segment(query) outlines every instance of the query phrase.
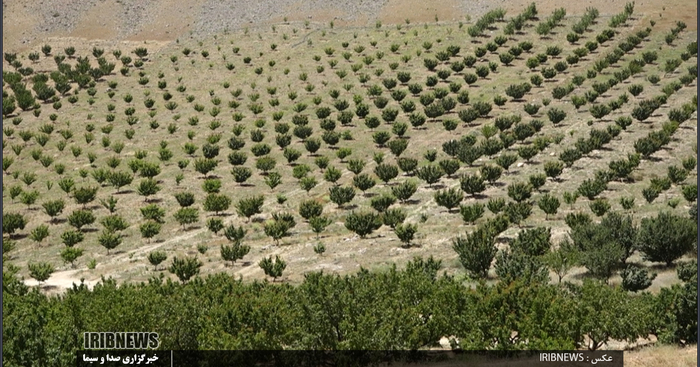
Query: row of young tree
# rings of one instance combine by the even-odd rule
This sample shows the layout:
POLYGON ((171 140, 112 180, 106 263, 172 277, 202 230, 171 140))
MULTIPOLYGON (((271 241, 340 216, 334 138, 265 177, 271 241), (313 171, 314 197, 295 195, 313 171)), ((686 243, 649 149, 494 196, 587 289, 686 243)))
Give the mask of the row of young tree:
POLYGON ((632 341, 653 335, 665 343, 693 343, 697 341, 697 263, 679 267, 678 275, 684 282, 662 290, 657 296, 647 293, 635 294, 592 280, 585 280, 582 285, 546 283, 535 277, 517 277, 491 285, 481 282, 475 287, 466 285, 459 279, 439 273, 442 264, 432 258, 426 259, 415 258, 401 271, 395 267, 385 272, 362 271, 353 275, 341 276, 309 272, 299 286, 263 282, 245 283, 226 274, 213 275, 203 279, 198 277, 184 284, 154 277, 148 283, 116 285, 115 280, 105 279, 91 290, 85 285, 76 285, 60 297, 43 295, 38 289, 28 289, 9 268, 3 272, 3 359, 7 366, 67 366, 75 363, 76 350, 81 349, 83 332, 126 330, 159 332, 161 349, 320 349, 414 349, 436 346, 441 337, 449 337, 452 347, 458 349, 598 349, 613 339, 632 341))
POLYGON ((548 269, 557 274, 559 283, 574 266, 583 266, 593 278, 607 281, 617 270, 622 278, 622 287, 626 290, 636 292, 648 288, 656 275, 628 261, 631 255, 638 251, 644 261, 660 262, 669 267, 678 259, 697 251, 697 207, 695 203, 690 210, 690 218, 663 212, 654 217, 642 219, 639 225, 635 223, 632 217, 613 212, 608 213, 599 223, 593 222, 586 213, 569 213, 566 217, 566 223, 572 228, 568 238, 559 244, 557 250, 552 250, 550 229, 542 227, 522 230, 509 244, 509 249, 498 251, 495 245, 497 236, 508 227, 508 215, 499 215, 479 226, 473 231, 453 240, 453 248, 458 253, 460 262, 473 278, 486 278, 495 258, 495 271, 501 282, 521 277, 535 278, 545 281, 549 280, 548 269))
MULTIPOLYGON (((345 218, 347 228, 363 237, 369 234, 383 224, 389 225, 406 245, 410 244, 417 229, 415 225, 403 225, 399 223, 405 215, 400 210, 386 209, 397 200, 404 202, 416 191, 409 181, 392 189, 392 195, 382 195, 371 200, 371 205, 379 213, 352 213, 345 218)), ((417 160, 405 157, 398 157, 406 148, 407 141, 402 138, 406 128, 405 123, 394 123, 392 130, 400 137, 385 144, 387 139, 378 132, 373 135, 379 146, 387 145, 397 157, 398 168, 394 165, 378 163, 375 173, 385 183, 397 177, 399 169, 409 174, 413 174, 431 185, 445 175, 449 176, 460 168, 456 159, 447 159, 436 162, 440 165, 429 165, 416 170, 417 160), (395 128, 403 125, 403 129, 395 128)), ((477 146, 464 140, 459 148, 451 149, 448 141, 442 148, 450 156, 470 165, 484 152, 491 154, 507 146, 505 138, 511 125, 513 134, 517 140, 525 140, 541 128, 534 119, 530 124, 519 124, 519 117, 515 120, 501 116, 495 120, 495 125, 484 125, 481 130, 486 140, 477 146), (500 137, 504 144, 492 146, 484 142, 495 142, 488 139, 496 133, 496 128, 503 131, 500 137)), ((545 175, 540 174, 529 177, 530 185, 517 183, 508 186, 508 195, 518 203, 511 203, 503 208, 511 222, 518 224, 530 215, 532 205, 521 201, 528 199, 532 190, 537 190, 546 181, 546 176, 555 178, 562 170, 562 162, 545 162, 545 175)), ((591 208, 596 215, 601 216, 611 208, 605 199, 595 199, 606 187, 606 183, 614 178, 625 179, 639 162, 639 157, 630 156, 629 162, 619 161, 611 162, 610 172, 601 171, 594 181, 585 181, 576 192, 591 199, 591 208)), ((469 195, 473 195, 485 189, 484 179, 492 183, 499 178, 502 171, 499 166, 505 170, 516 160, 514 155, 503 154, 495 160, 499 167, 489 165, 482 167, 480 171, 482 179, 477 175, 466 175, 461 177, 460 184, 463 191, 469 195)), ((607 129, 607 132, 593 129, 589 140, 581 139, 575 144, 576 148, 564 151, 560 158, 567 166, 609 141, 620 133, 620 129, 607 129)), ((92 223, 96 219, 89 212, 82 210, 72 212, 67 221, 79 231, 68 230, 61 236, 67 247, 61 254, 65 261, 72 262, 83 253, 78 249, 69 247, 82 240, 81 227, 92 223)), ((460 212, 466 223, 473 223, 483 215, 483 205, 464 206, 459 205, 464 196, 456 189, 437 192, 434 197, 437 204, 451 210, 459 206, 460 212)), ((145 197, 147 202, 149 197, 160 191, 160 187, 152 177, 160 172, 158 165, 136 159, 128 162, 134 174, 138 171, 142 177, 147 177, 138 184, 137 192, 145 197)), ((217 215, 228 209, 232 202, 226 195, 219 194, 220 180, 210 179, 205 181, 203 189, 209 194, 204 201, 204 210, 213 212, 217 215)), ((108 251, 121 244, 121 237, 117 232, 124 229, 129 225, 118 215, 110 215, 102 220, 105 230, 98 240, 108 251)), ((139 228, 143 237, 149 239, 159 233, 163 215, 157 206, 149 205, 141 211, 146 221, 139 228)), ((104 169, 95 169, 92 176, 100 184, 109 183, 117 188, 117 194, 124 185, 129 185, 135 176, 123 171, 110 172, 104 169)), ((352 159, 347 162, 349 170, 356 174, 352 185, 364 192, 375 185, 374 179, 366 174, 360 174, 364 165, 364 161, 352 159)), ((71 180, 59 180, 59 186, 74 197, 76 202, 84 204, 94 199, 97 188, 91 187, 72 188, 71 180)), ((211 159, 218 155, 219 149, 215 143, 209 143, 202 146, 202 151, 206 159, 195 161, 195 169, 206 176, 212 168, 211 159)), ((288 234, 288 230, 294 226, 294 220, 275 220, 266 224, 265 233, 276 241, 288 234)), ((251 170, 246 167, 237 167, 245 161, 245 154, 236 151, 229 155, 229 160, 234 167, 232 173, 238 183, 245 182, 251 175, 251 170)), ((197 209, 189 207, 193 202, 184 205, 178 200, 182 208, 175 213, 176 220, 184 226, 199 221, 197 209)), ((330 200, 341 206, 353 198, 355 192, 349 187, 339 187, 330 189, 330 200)), ((518 149, 518 155, 528 161, 548 144, 541 139, 535 139, 533 146, 523 146, 518 149)), ((673 184, 680 183, 695 166, 694 160, 686 165, 684 160, 684 170, 669 168, 669 178, 673 184)), ((538 202, 539 207, 548 214, 555 214, 559 205, 557 198, 549 195, 543 195, 538 202)), ((300 184, 308 191, 317 184, 313 177, 302 177, 306 172, 298 168, 309 168, 305 165, 296 165, 293 176, 300 179, 300 184)), ((315 215, 311 219, 301 213, 305 203, 300 204, 300 214, 309 221, 314 232, 321 232, 328 224, 328 218, 315 215)), ((23 192, 14 186, 10 188, 10 197, 20 196, 20 200, 30 207, 36 199, 35 191, 23 192)), ((61 212, 65 204, 61 199, 44 203, 43 207, 52 220, 61 212)), ((666 184, 653 182, 652 186, 643 193, 647 201, 651 202, 661 191, 669 189, 666 184)), ((683 105, 683 110, 672 110, 668 115, 683 115, 671 120, 682 123, 694 110, 695 103, 683 105)), ((7 233, 12 233, 14 228, 23 228, 24 219, 19 216, 12 214, 7 216, 7 233)), ((31 231, 31 238, 39 243, 49 235, 48 226, 42 225, 31 231)), ((224 228, 221 218, 209 218, 207 225, 215 234, 224 228)), ((302 154, 292 149, 284 148, 284 156, 291 165, 302 154)), ((550 109, 547 114, 552 122, 556 123, 565 117, 562 110, 550 109)), ((241 200, 236 211, 255 214, 260 212, 259 205, 248 205, 251 210, 241 209, 241 204, 248 203, 248 200, 241 200)), ((340 172, 329 167, 323 178, 333 183, 340 176, 340 172)), ((691 202, 695 200, 693 186, 688 185, 683 188, 683 195, 691 202)), ((603 95, 611 86, 604 83, 593 83, 593 89, 603 95)), ((652 141, 655 151, 671 140, 669 136, 664 136, 664 140, 656 139, 652 141)), ((636 45, 648 35, 648 30, 641 34, 637 33, 635 42, 628 37, 627 43, 636 45)), ((271 188, 279 183, 279 176, 269 175, 265 180, 271 188)), ((327 117, 331 108, 321 106, 316 112, 318 118, 327 117)), ((420 102, 426 106, 432 104, 433 95, 423 94, 420 102)), ((108 159, 108 166, 113 169, 122 161, 116 157, 112 157, 108 159)), ((556 56, 562 51, 548 47, 546 56, 556 56)), ((197 148, 194 144, 189 143, 184 146, 191 156, 197 148)), ((449 54, 459 52, 459 48, 448 47, 448 51, 442 52, 449 60, 449 54)), ((251 140, 258 142, 257 133, 262 137, 260 129, 251 131, 251 140)), ((13 164, 9 158, 2 161, 5 172, 13 164)), ((397 82, 389 83, 390 79, 384 79, 383 83, 387 89, 393 88, 397 82)), ((619 118, 616 122, 622 129, 631 123, 619 118)), ((669 135, 678 127, 664 127, 662 133, 669 135)), ((230 251, 222 251, 222 257, 229 262, 232 256, 230 251)), ((31 174, 21 177, 27 186, 31 185, 31 174)), ((676 87, 663 92, 668 96, 675 93, 676 87)), ((241 142, 233 137, 234 146, 240 149, 241 142)), ((630 70, 619 82, 629 77, 632 72, 630 67, 623 70, 630 70)), ((159 153, 167 152, 171 153, 163 143, 159 153)), ((114 202, 104 206, 113 213, 114 202)), ((275 129, 277 133, 284 134, 278 130, 285 124, 276 124, 275 129)), ((501 46, 508 39, 496 40, 497 46, 501 46)), ((643 58, 653 62, 654 57, 649 56, 645 53, 643 58)), ((187 167, 184 160, 177 163, 182 168, 187 167)), ((647 159, 650 153, 639 147, 647 159)), ((442 61, 444 57, 438 52, 435 57, 442 61)), ((94 56, 99 58, 102 52, 93 51, 94 56)), ((643 147, 648 146, 643 139, 638 146, 643 147)), ((688 55, 696 54, 696 44, 694 54, 689 46, 688 55)), ((507 95, 517 99, 516 94, 506 92, 507 95)), ((622 43, 616 50, 625 51, 622 43)), ((304 145, 308 148, 308 143, 315 140, 307 139, 304 145)), ((328 120, 321 120, 321 126, 326 130, 324 124, 328 120)), ((399 78, 402 83, 406 82, 399 72, 399 78)), ((34 83, 41 82, 46 78, 38 78, 34 83)), ((432 163, 435 159, 434 155, 430 158, 425 156, 432 163)), ((525 104, 526 111, 534 105, 525 104)), ((684 29, 679 25, 676 32, 684 29)), ((512 48, 508 54, 515 54, 512 48)), ((602 71, 602 67, 595 70, 602 71)), ((492 109, 488 103, 488 110, 492 109)), ((538 113, 535 108, 533 114, 538 113)))

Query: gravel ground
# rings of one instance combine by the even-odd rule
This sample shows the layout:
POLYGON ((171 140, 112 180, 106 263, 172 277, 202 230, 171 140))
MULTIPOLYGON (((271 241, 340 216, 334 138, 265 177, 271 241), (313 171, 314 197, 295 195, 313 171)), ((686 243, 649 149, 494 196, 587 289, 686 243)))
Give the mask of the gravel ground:
POLYGON ((99 0, 40 0, 29 4, 32 13, 39 14, 42 21, 37 24, 37 31, 42 32, 52 32, 69 31, 75 27, 80 17, 83 13, 97 4, 99 0))
MULTIPOLYGON (((57 32, 68 32, 75 28, 81 16, 99 3, 107 0, 41 0, 37 2, 31 3, 32 11, 41 15, 42 22, 37 25, 37 31, 50 33, 57 32)), ((121 5, 121 11, 114 14, 105 14, 105 16, 117 17, 118 24, 120 24, 120 36, 127 36, 141 28, 144 25, 152 21, 157 16, 153 12, 149 12, 148 3, 141 0, 117 0, 116 2, 121 5)))
MULTIPOLYGON (((338 19, 337 25, 357 27, 372 26, 377 19, 389 23, 409 19, 419 22, 432 22, 433 17, 440 13, 440 21, 464 20, 467 15, 473 22, 486 12, 497 7, 506 8, 509 17, 517 13, 534 0, 278 0, 145 0, 3 0, 3 40, 5 50, 31 47, 49 37, 73 37, 114 41, 130 40, 135 41, 151 40, 171 41, 184 36, 203 38, 246 27, 267 26, 273 22, 281 22, 286 15, 292 21, 309 20, 313 23, 325 24, 332 19, 338 19)), ((697 5, 689 0, 647 0, 638 4, 640 14, 655 14, 663 12, 663 18, 656 19, 661 23, 684 19, 689 26, 689 31, 695 29, 697 5)), ((627 0, 596 0, 567 4, 551 0, 536 0, 541 15, 547 15, 555 8, 565 6, 569 15, 581 14, 587 6, 597 7, 603 17, 618 12, 627 0)))
MULTIPOLYGON (((203 0, 202 4, 198 6, 196 19, 190 30, 193 37, 204 37, 222 33, 227 30, 232 30, 280 19, 293 13, 297 19, 306 15, 306 19, 314 20, 313 14, 338 14, 337 19, 351 23, 366 19, 370 22, 374 22, 384 6, 391 1, 387 0, 262 0, 255 1, 236 0, 203 0)), ((41 20, 36 25, 35 33, 60 33, 69 32, 74 29, 80 20, 81 16, 105 0, 40 0, 26 5, 33 14, 37 14, 41 20)), ((120 11, 105 16, 116 17, 117 23, 121 25, 118 33, 120 37, 129 37, 158 18, 155 2, 136 0, 117 0, 120 11)), ((458 0, 456 8, 463 14, 468 14, 474 19, 489 9, 498 6, 503 2, 499 0, 458 0)), ((173 6, 181 7, 184 13, 193 3, 185 0, 185 2, 174 2, 173 6)), ((429 5, 439 6, 437 2, 429 5)))
POLYGON ((234 29, 241 28, 248 24, 255 24, 268 21, 272 19, 285 17, 292 8, 295 13, 306 14, 322 11, 330 11, 348 15, 340 19, 348 21, 354 21, 360 16, 366 16, 378 13, 387 2, 386 0, 314 0, 301 2, 294 0, 278 0, 256 1, 234 0, 209 0, 202 6, 199 18, 193 28, 194 35, 203 36, 220 33, 227 29, 234 29))

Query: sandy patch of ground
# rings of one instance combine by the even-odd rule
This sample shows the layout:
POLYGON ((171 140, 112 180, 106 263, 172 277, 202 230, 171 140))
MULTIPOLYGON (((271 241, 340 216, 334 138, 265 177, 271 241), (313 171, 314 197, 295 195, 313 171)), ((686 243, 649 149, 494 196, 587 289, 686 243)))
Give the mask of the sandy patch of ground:
MULTIPOLYGON (((171 41, 191 35, 195 23, 207 22, 208 6, 205 0, 183 2, 174 0, 162 0, 136 4, 129 2, 98 2, 91 6, 85 6, 74 27, 69 31, 44 30, 38 27, 44 14, 35 13, 24 1, 3 1, 3 36, 4 50, 23 51, 31 47, 35 47, 50 36, 57 37, 69 36, 89 39, 128 40, 140 41, 145 40, 171 41), (118 22, 123 16, 140 18, 135 20, 133 29, 118 22)), ((378 19, 386 24, 402 24, 408 19, 412 24, 435 22, 436 18, 440 21, 463 21, 469 18, 473 22, 485 11, 498 7, 506 8, 509 16, 520 12, 533 1, 529 0, 499 1, 495 0, 478 1, 450 0, 427 2, 416 0, 388 0, 379 12, 368 13, 360 10, 351 14, 336 7, 325 6, 305 12, 300 2, 286 8, 283 13, 289 21, 308 21, 325 26, 333 19, 336 26, 366 26, 378 19)), ((697 2, 688 0, 647 0, 635 2, 635 17, 641 17, 646 21, 653 19, 661 26, 671 25, 680 20, 686 23, 689 31, 696 30, 697 2)), ((589 0, 565 4, 568 15, 580 15, 589 7, 597 7, 603 19, 621 11, 626 1, 622 0, 589 0)), ((545 18, 555 9, 563 5, 559 2, 549 0, 536 2, 540 17, 545 18)), ((252 27, 283 22, 283 18, 277 11, 271 19, 260 18, 257 24, 246 24, 252 27)), ((51 0, 40 9, 52 9, 51 0)), ((236 6, 235 2, 231 2, 232 7, 236 6)))
POLYGON ((412 23, 420 23, 435 22, 436 16, 439 21, 455 21, 464 20, 464 14, 459 10, 460 2, 456 0, 432 1, 410 0, 390 0, 378 16, 381 21, 388 24, 401 24, 408 20, 412 23))
POLYGON ((144 25, 141 29, 135 30, 135 33, 126 39, 136 41, 152 40, 161 41, 174 41, 178 37, 188 34, 199 13, 204 0, 195 0, 183 2, 178 0, 164 0, 155 2, 148 2, 146 11, 156 15, 154 21, 144 25))
MULTIPOLYGON (((119 5, 115 2, 100 2, 83 14, 77 25, 67 36, 82 38, 89 40, 107 40, 114 39, 118 37, 120 25, 118 23, 116 17, 104 16, 107 14, 114 14, 120 10, 119 5)), ((65 32, 56 32, 55 36, 65 35, 65 32)))
POLYGON ((3 51, 8 50, 14 50, 23 49, 27 43, 33 41, 34 37, 33 31, 39 19, 38 15, 31 12, 25 3, 21 2, 7 1, 3 1, 3 51))

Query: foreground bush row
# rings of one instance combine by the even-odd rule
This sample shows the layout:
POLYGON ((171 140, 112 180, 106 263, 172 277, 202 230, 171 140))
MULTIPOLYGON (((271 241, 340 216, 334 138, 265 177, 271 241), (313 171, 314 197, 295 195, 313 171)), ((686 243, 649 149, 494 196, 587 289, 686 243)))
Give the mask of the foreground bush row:
POLYGON ((75 351, 82 345, 82 333, 86 331, 157 331, 161 337, 160 349, 414 349, 436 345, 442 336, 453 336, 452 347, 466 349, 548 349, 599 348, 610 339, 635 341, 639 337, 657 336, 661 342, 688 343, 697 342, 697 263, 679 267, 679 276, 685 283, 662 289, 659 295, 644 293, 631 295, 620 288, 589 280, 580 285, 566 283, 555 285, 520 279, 491 285, 464 286, 459 279, 439 274, 440 261, 416 258, 403 270, 392 269, 386 272, 361 271, 349 277, 310 272, 299 286, 258 282, 247 284, 226 274, 197 278, 183 284, 153 277, 148 283, 117 285, 113 279, 104 280, 90 291, 85 285, 77 285, 60 297, 47 296, 34 289, 28 290, 11 270, 3 272, 3 359, 8 366, 64 366, 74 364, 75 351))

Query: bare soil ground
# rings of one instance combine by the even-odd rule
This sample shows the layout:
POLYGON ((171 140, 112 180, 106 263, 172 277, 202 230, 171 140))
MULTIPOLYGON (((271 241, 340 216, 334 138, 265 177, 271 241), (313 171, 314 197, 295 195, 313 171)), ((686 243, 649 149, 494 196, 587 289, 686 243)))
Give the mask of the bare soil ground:
MULTIPOLYGON (((301 21, 308 20, 314 24, 324 25, 334 19, 338 26, 372 26, 377 21, 392 24, 400 24, 408 20, 413 23, 456 21, 474 20, 492 8, 502 7, 510 13, 516 13, 529 4, 531 0, 500 1, 496 0, 439 0, 430 2, 415 0, 385 0, 373 1, 351 0, 334 1, 327 4, 321 1, 267 0, 254 2, 255 7, 238 0, 215 1, 197 0, 183 2, 176 0, 161 0, 145 2, 129 0, 120 1, 44 0, 37 2, 29 2, 18 0, 3 0, 3 47, 5 51, 22 51, 41 44, 49 37, 76 37, 88 40, 137 41, 151 40, 164 41, 174 41, 179 38, 209 36, 213 34, 201 25, 216 24, 222 30, 227 29, 231 31, 248 27, 268 26, 282 21, 285 17, 290 21, 301 21), (221 14, 221 9, 228 10, 230 14, 221 14)), ((678 20, 686 21, 689 31, 696 28, 697 2, 685 0, 648 0, 636 2, 637 11, 647 19, 655 19, 659 25, 669 25, 678 20)), ((536 1, 541 14, 549 14, 554 9, 564 6, 570 14, 582 14, 587 7, 596 7, 604 15, 616 14, 624 5, 624 0, 591 0, 563 4, 557 1, 536 1)))

